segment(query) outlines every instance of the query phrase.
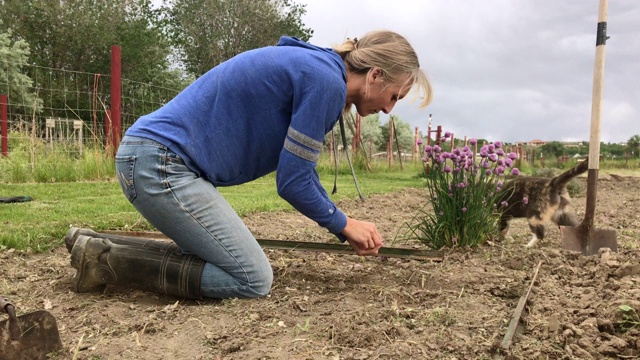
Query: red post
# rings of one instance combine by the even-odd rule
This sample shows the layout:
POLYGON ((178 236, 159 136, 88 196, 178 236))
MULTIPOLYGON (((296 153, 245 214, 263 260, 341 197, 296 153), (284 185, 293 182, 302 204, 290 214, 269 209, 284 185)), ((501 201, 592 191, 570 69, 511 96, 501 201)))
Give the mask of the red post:
POLYGON ((121 50, 120 46, 114 45, 111 49, 111 108, 110 106, 112 131, 110 140, 115 152, 119 145, 121 137, 121 50))
POLYGON ((394 122, 392 117, 389 117, 389 124, 388 122, 389 128, 389 137, 387 151, 388 162, 389 168, 393 163, 393 148, 394 128, 394 122))
POLYGON ((355 143, 354 150, 357 150, 358 144, 361 138, 361 117, 360 115, 356 113, 356 132, 355 137, 356 141, 355 143))
POLYGON ((7 95, 2 94, 0 97, 0 121, 1 127, 0 125, 2 155, 5 157, 8 157, 8 125, 7 106, 8 102, 7 95))
POLYGON ((419 154, 420 150, 420 146, 418 145, 419 133, 419 131, 417 125, 414 129, 414 145, 413 156, 412 156, 414 161, 419 160, 420 160, 419 154))

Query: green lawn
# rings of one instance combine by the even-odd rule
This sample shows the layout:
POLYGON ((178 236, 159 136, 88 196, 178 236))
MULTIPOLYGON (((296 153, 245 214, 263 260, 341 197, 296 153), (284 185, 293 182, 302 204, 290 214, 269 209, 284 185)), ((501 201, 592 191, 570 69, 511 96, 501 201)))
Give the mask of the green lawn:
MULTIPOLYGON (((153 230, 150 226, 128 202, 122 193, 118 183, 114 181, 92 182, 38 183, 0 184, 0 197, 29 195, 33 201, 21 203, 0 203, 0 248, 30 249, 37 252, 46 250, 62 245, 62 239, 70 227, 88 227, 97 231, 118 229, 153 230)), ((241 216, 251 213, 282 210, 293 211, 290 205, 278 196, 275 189, 275 175, 270 175, 247 184, 219 189, 241 216)), ((416 167, 411 169, 386 171, 378 171, 374 174, 364 173, 357 173, 358 182, 364 195, 394 192, 409 187, 421 187, 423 181, 418 175, 420 169, 416 167)), ((338 193, 330 196, 336 201, 345 198, 357 198, 357 192, 350 174, 340 174, 338 178, 338 193)), ((332 192, 334 175, 321 173, 321 180, 328 193, 332 192)))

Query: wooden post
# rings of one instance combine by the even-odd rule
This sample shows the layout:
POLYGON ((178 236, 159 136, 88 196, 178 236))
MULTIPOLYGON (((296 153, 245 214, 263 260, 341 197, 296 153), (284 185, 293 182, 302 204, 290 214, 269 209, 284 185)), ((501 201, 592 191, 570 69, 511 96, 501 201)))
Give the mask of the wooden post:
POLYGON ((112 128, 111 133, 111 137, 107 139, 107 143, 110 142, 113 147, 113 153, 114 157, 119 145, 121 136, 121 50, 120 46, 114 45, 111 49, 111 104, 110 108, 111 118, 111 124, 112 128))
POLYGON ((393 163, 393 139, 394 133, 393 118, 389 116, 388 125, 389 133, 389 137, 387 147, 387 152, 388 166, 391 167, 393 163))
POLYGON ((7 112, 8 99, 7 95, 3 94, 0 97, 0 118, 1 150, 2 156, 8 157, 8 110, 7 112))

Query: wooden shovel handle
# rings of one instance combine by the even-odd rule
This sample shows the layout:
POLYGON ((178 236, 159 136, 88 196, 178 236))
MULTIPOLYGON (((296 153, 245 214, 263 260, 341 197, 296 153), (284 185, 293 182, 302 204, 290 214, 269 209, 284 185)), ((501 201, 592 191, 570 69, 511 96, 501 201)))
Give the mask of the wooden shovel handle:
POLYGON ((604 78, 605 50, 607 15, 607 0, 600 0, 598 20, 598 28, 596 42, 596 49, 594 69, 594 76, 592 98, 591 124, 590 133, 589 164, 589 169, 599 169, 600 141, 602 105, 604 78))

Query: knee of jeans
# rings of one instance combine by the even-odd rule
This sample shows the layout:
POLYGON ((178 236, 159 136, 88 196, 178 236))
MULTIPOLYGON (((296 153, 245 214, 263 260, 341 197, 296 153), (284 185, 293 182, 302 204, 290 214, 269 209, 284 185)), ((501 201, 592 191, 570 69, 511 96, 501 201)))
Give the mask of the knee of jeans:
POLYGON ((273 272, 271 266, 267 266, 261 273, 252 280, 248 286, 252 289, 255 294, 255 297, 262 297, 268 295, 271 289, 273 281, 273 272))

